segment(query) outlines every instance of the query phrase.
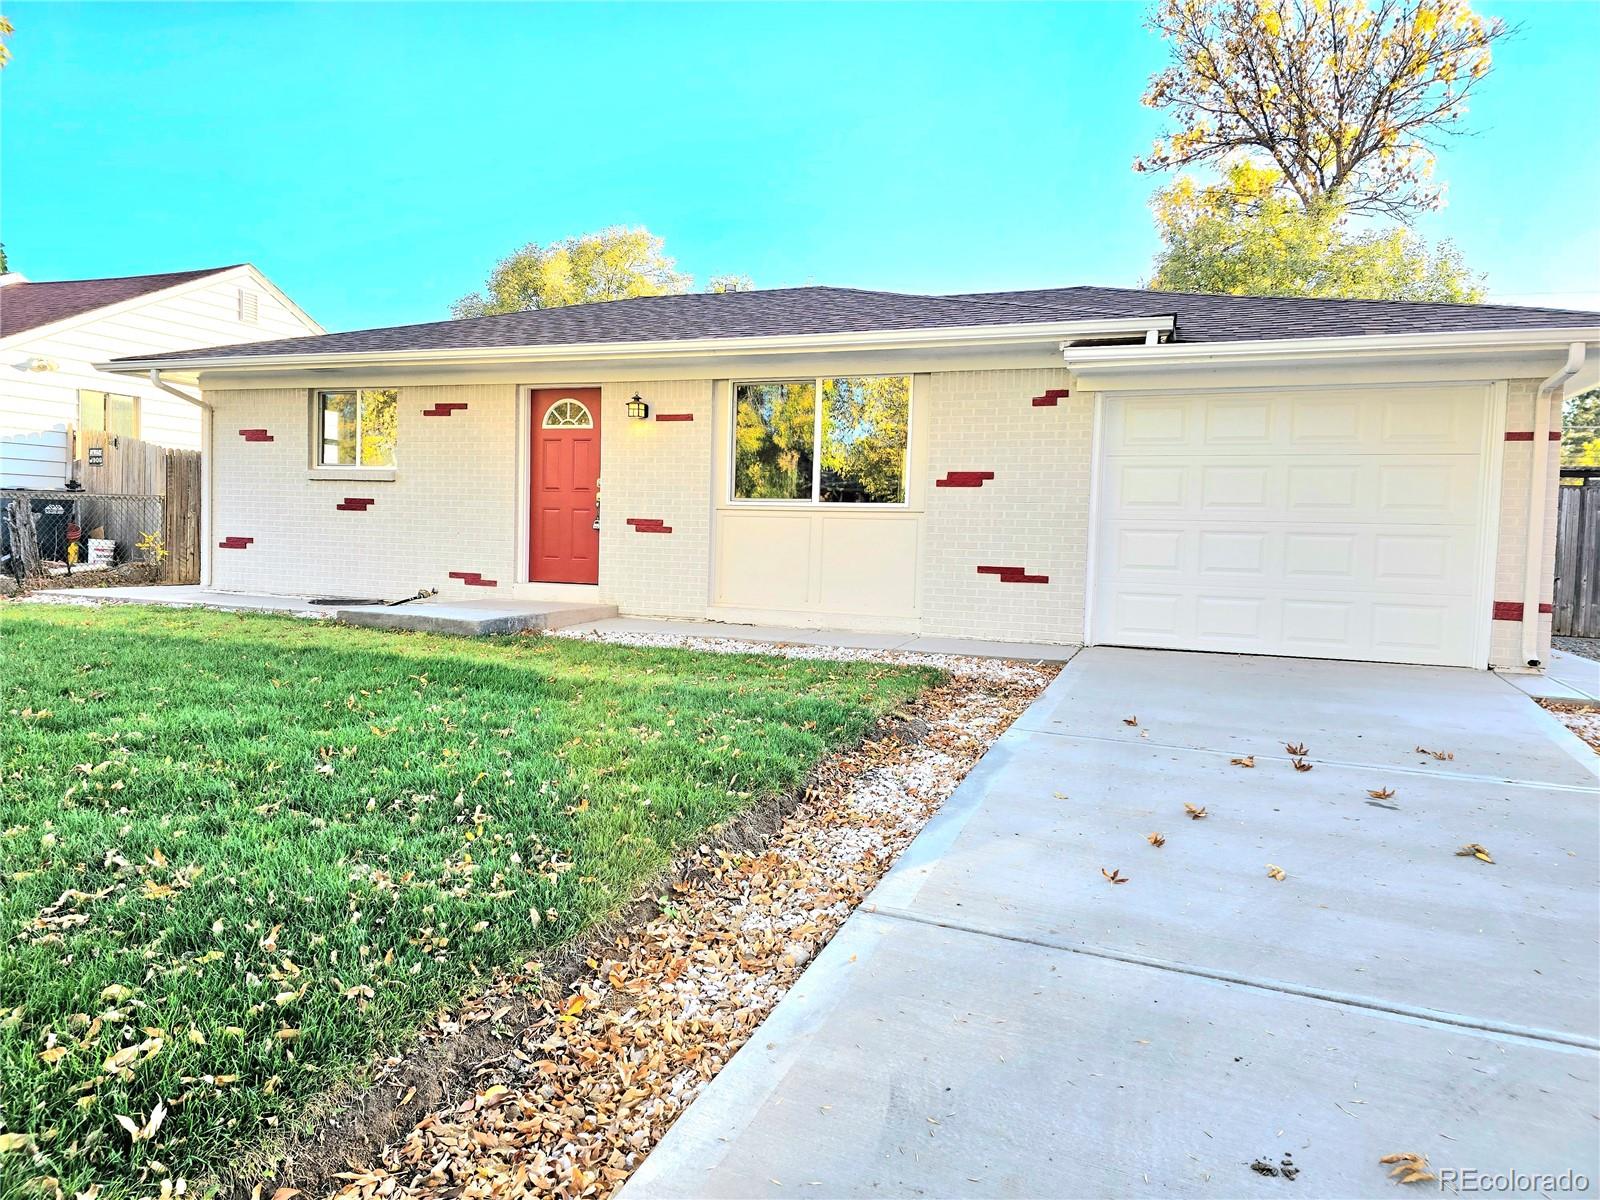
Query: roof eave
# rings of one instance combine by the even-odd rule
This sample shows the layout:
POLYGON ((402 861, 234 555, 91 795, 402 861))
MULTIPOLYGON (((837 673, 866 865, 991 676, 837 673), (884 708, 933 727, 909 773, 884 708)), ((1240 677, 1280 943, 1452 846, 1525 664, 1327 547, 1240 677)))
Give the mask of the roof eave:
POLYGON ((1069 367, 1093 368, 1100 373, 1124 368, 1142 370, 1194 367, 1198 365, 1268 363, 1290 359, 1309 361, 1336 358, 1345 360, 1419 356, 1442 353, 1457 355, 1490 355, 1512 351, 1534 351, 1567 347, 1572 341, 1600 342, 1600 326, 1586 326, 1317 337, 1293 337, 1225 342, 1169 342, 1156 345, 1081 347, 1063 347, 1063 359, 1069 367))
POLYGON ((115 360, 95 366, 100 370, 129 375, 145 374, 152 369, 190 374, 206 371, 286 371, 323 368, 426 366, 575 362, 744 356, 762 354, 980 346, 1069 343, 1082 338, 1171 333, 1176 318, 1166 315, 1149 317, 1035 322, 1012 324, 749 337, 574 343, 544 346, 512 346, 414 350, 342 351, 307 354, 242 354, 195 359, 154 356, 115 360))

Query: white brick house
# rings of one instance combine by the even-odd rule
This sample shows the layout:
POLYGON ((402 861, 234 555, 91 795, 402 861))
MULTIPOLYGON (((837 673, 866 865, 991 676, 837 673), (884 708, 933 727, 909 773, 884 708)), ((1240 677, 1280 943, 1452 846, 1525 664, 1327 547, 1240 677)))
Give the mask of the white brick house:
POLYGON ((1524 667, 1547 658, 1559 400, 1594 375, 1600 314, 1505 307, 1213 297, 1089 287, 949 297, 802 288, 644 299, 119 360, 108 368, 201 390, 207 410, 210 512, 204 580, 216 589, 391 598, 434 587, 446 594, 599 600, 630 614, 1071 643, 1085 642, 1472 666, 1524 667))

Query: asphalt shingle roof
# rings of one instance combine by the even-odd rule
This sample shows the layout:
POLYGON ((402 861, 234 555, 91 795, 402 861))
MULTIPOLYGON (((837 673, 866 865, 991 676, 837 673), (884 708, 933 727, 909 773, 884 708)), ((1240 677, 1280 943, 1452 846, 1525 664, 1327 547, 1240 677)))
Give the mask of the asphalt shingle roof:
POLYGON ((198 270, 138 276, 62 281, 31 281, 12 283, 0 288, 0 337, 10 336, 231 269, 231 266, 198 270))
POLYGON ((1540 308, 1216 296, 1098 287, 1079 287, 935 296, 819 286, 728 293, 697 293, 621 300, 482 317, 389 327, 141 356, 175 362, 232 357, 547 346, 913 330, 1132 317, 1177 317, 1177 341, 1204 342, 1347 335, 1590 326, 1600 324, 1600 314, 1540 308))
POLYGON ((1176 315, 1179 342, 1245 341, 1292 338, 1551 328, 1600 325, 1600 312, 1487 304, 1477 305, 1392 301, 1286 298, 1202 294, 1088 286, 956 295, 952 298, 985 301, 1004 299, 1013 303, 1069 306, 1093 311, 1103 317, 1149 315, 1152 303, 1176 315))
POLYGON ((1025 304, 998 299, 957 298, 821 286, 810 286, 729 293, 694 293, 618 300, 523 312, 200 349, 161 356, 173 360, 226 355, 234 351, 267 354, 284 354, 480 348, 708 339, 903 330, 1095 318, 1103 314, 1047 299, 1025 304))

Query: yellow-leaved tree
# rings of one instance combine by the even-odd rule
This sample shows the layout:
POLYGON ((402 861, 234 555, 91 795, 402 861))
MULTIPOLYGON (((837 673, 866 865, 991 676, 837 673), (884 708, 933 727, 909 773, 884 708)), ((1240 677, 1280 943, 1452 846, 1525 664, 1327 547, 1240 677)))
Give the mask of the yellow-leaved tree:
POLYGON ((1166 113, 1172 125, 1134 165, 1138 172, 1215 166, 1220 177, 1205 185, 1182 181, 1157 195, 1157 217, 1166 243, 1153 285, 1211 290, 1462 300, 1479 299, 1482 281, 1470 274, 1448 242, 1433 248, 1403 228, 1370 227, 1353 233, 1354 222, 1388 219, 1404 224, 1443 203, 1442 187, 1432 178, 1436 149, 1460 128, 1470 94, 1490 70, 1492 45, 1509 32, 1502 21, 1479 17, 1465 0, 1157 0, 1148 23, 1170 45, 1171 63, 1152 77, 1143 102, 1166 113))

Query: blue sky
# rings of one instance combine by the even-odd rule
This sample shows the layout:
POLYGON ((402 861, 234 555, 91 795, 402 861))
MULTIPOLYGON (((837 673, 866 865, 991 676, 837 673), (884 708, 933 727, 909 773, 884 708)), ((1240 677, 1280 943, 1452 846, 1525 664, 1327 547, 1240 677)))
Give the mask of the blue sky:
MULTIPOLYGON (((719 6, 488 4, 73 4, 9 3, 15 60, 0 76, 0 232, 14 268, 36 279, 128 274, 253 261, 330 329, 437 319, 509 249, 619 223, 648 225, 701 284, 713 273, 744 272, 763 287, 815 282, 905 290, 963 290, 1087 283, 1134 285, 1148 271, 1156 240, 1146 202, 1155 182, 1129 169, 1160 126, 1138 97, 1164 55, 1136 4, 719 6)), ((1501 51, 1468 120, 1476 135, 1456 142, 1440 160, 1451 204, 1422 223, 1423 233, 1454 238, 1497 295, 1535 303, 1600 305, 1600 157, 1591 152, 1600 99, 1592 81, 1600 3, 1489 5, 1525 29, 1501 51)))

